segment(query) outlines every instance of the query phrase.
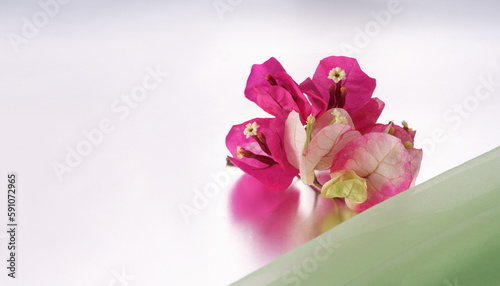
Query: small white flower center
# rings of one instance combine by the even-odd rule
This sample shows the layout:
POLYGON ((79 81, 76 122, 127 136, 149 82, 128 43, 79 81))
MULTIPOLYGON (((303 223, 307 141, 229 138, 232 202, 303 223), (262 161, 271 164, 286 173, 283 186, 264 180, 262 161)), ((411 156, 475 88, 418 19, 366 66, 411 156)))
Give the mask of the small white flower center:
POLYGON ((257 135, 257 131, 260 126, 259 124, 258 126, 256 122, 252 122, 254 123, 248 123, 244 131, 244 135, 246 135, 246 138, 250 138, 248 137, 253 136, 257 135))
POLYGON ((348 122, 346 118, 347 117, 342 116, 340 112, 336 109, 335 108, 332 112, 332 114, 334 117, 331 124, 347 124, 348 122))
POLYGON ((340 68, 341 67, 336 67, 329 71, 328 79, 332 79, 335 83, 337 83, 342 80, 344 80, 346 79, 346 75, 345 70, 340 68))

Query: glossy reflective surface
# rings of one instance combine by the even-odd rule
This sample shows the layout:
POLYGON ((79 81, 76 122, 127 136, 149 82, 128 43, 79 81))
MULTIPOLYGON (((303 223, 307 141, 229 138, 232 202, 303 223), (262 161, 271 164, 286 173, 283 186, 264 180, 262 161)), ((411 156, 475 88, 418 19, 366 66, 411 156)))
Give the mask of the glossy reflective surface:
MULTIPOLYGON (((0 175, 15 170, 19 175, 18 220, 20 224, 18 280, 7 279, 5 266, 0 273, 0 285, 122 285, 209 285, 223 285, 235 281, 321 233, 335 223, 333 202, 319 198, 315 209, 315 193, 297 182, 289 191, 271 194, 252 179, 225 165, 226 150, 224 139, 231 126, 266 114, 244 97, 243 91, 252 64, 261 63, 274 55, 297 82, 312 76, 319 60, 333 54, 350 54, 358 59, 363 71, 377 80, 375 95, 387 103, 381 122, 406 120, 417 132, 417 146, 427 149, 418 184, 448 169, 500 145, 500 135, 494 127, 500 121, 498 80, 500 76, 497 2, 446 1, 439 4, 429 1, 402 1, 390 18, 378 19, 389 9, 386 1, 280 1, 271 3, 255 1, 196 1, 187 3, 170 1, 73 1, 48 8, 35 1, 3 1, 0 5, 0 34, 4 36, 0 44, 0 124, 2 133, 0 175), (373 29, 366 37, 357 32, 373 29)), ((5 261, 8 253, 6 231, 0 233, 0 261, 5 261)), ((0 223, 6 220, 6 195, 0 195, 0 223)))

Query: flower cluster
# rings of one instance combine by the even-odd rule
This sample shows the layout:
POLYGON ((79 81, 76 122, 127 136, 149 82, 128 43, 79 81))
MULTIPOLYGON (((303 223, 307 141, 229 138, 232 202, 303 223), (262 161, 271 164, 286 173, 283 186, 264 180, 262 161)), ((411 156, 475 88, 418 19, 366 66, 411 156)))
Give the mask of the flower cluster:
POLYGON ((241 124, 233 126, 226 138, 226 144, 233 157, 228 158, 233 164, 260 181, 274 191, 281 191, 288 188, 298 175, 303 183, 320 188, 322 196, 328 198, 344 198, 347 206, 359 213, 413 186, 422 161, 422 150, 414 148, 415 131, 408 127, 404 120, 401 127, 391 122, 384 124, 376 123, 385 105, 380 99, 371 97, 377 82, 364 73, 354 58, 332 56, 321 60, 312 78, 308 78, 300 84, 296 83, 276 59, 272 58, 260 65, 253 65, 245 90, 245 96, 274 117, 270 118, 255 118, 241 124))

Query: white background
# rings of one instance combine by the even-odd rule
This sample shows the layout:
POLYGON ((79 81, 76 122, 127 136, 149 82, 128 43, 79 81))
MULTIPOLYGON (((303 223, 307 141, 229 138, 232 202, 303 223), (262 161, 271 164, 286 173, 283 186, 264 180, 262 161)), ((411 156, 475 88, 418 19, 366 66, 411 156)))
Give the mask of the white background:
POLYGON ((258 107, 244 98, 243 91, 252 64, 261 63, 274 55, 298 83, 312 75, 319 61, 329 55, 349 55, 357 58, 363 70, 378 81, 374 95, 387 103, 380 122, 407 120, 417 132, 417 147, 424 147, 426 152, 418 182, 422 182, 500 145, 499 122, 500 86, 484 87, 481 78, 500 82, 499 3, 491 1, 402 1, 389 11, 387 1, 265 1, 235 0, 175 2, 171 1, 90 1, 74 0, 51 7, 53 12, 44 22, 44 11, 38 1, 3 0, 0 5, 0 123, 1 129, 0 170, 5 186, 0 197, 0 221, 6 225, 6 174, 11 171, 18 172, 18 240, 19 246, 17 279, 6 278, 7 238, 4 230, 0 234, 0 279, 2 285, 69 285, 219 285, 233 282, 310 238, 299 235, 308 225, 306 206, 311 200, 303 195, 292 198, 301 222, 284 222, 298 227, 291 233, 281 233, 272 213, 262 209, 256 222, 249 213, 243 220, 234 218, 230 198, 239 175, 227 175, 224 138, 231 125, 265 115, 258 107), (82 133, 99 127, 99 122, 107 117, 114 129, 59 181, 53 164, 66 164, 67 153, 87 139, 82 133), (112 108, 114 102, 141 84, 150 67, 167 74, 123 120, 112 108), (200 212, 185 220, 178 209, 182 206, 192 206, 196 191, 218 182, 214 177, 230 178, 200 212), (476 90, 489 96, 478 100, 476 90), (126 273, 128 281, 116 279, 126 273), (382 13, 391 17, 377 20, 382 13), (352 46, 351 53, 341 47, 352 46), (461 104, 464 112, 455 111, 461 104))

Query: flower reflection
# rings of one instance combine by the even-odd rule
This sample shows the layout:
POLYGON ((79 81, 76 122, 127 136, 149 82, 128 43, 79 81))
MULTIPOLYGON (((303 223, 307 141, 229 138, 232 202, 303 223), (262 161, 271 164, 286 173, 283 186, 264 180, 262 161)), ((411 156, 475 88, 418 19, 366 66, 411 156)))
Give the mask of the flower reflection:
POLYGON ((316 206, 311 210, 311 214, 304 219, 302 227, 309 229, 308 236, 302 239, 307 241, 315 237, 320 235, 336 226, 350 218, 356 215, 357 213, 348 208, 343 200, 339 199, 336 199, 336 204, 331 200, 318 196, 316 206), (338 210, 335 208, 338 207, 338 210))
POLYGON ((292 227, 298 217, 299 195, 299 191, 293 187, 283 192, 273 192, 261 182, 249 175, 244 174, 236 184, 232 192, 230 202, 230 208, 233 219, 254 240, 262 250, 273 256, 281 254, 289 250, 287 243, 287 238, 291 236, 292 227))
POLYGON ((281 192, 273 192, 261 182, 249 175, 243 175, 233 188, 230 200, 230 211, 233 219, 244 236, 253 246, 253 253, 266 260, 273 259, 327 231, 356 214, 346 206, 343 200, 337 198, 338 211, 332 200, 321 197, 318 192, 305 188, 300 190, 292 185, 288 190, 281 192))

